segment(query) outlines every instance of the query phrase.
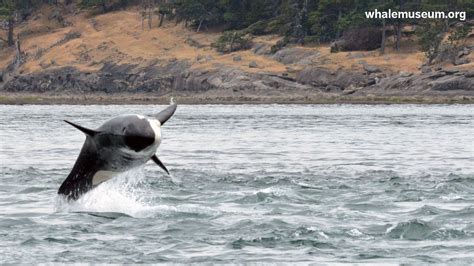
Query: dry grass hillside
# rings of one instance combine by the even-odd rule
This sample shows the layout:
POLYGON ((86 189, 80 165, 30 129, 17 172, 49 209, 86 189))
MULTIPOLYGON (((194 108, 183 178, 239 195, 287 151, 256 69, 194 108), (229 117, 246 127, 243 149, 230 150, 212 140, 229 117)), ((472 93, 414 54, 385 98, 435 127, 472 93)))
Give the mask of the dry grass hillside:
MULTIPOLYGON (((239 52, 244 60, 237 62, 232 60, 234 54, 222 55, 211 49, 210 44, 219 37, 219 33, 195 33, 185 28, 182 24, 176 25, 172 21, 159 28, 155 25, 150 31, 146 24, 143 30, 137 10, 120 11, 92 17, 88 17, 87 13, 83 12, 76 15, 65 16, 66 21, 72 22, 70 26, 62 27, 58 22, 48 19, 51 9, 44 7, 26 23, 21 24, 16 30, 22 37, 22 50, 28 54, 28 62, 23 65, 21 70, 25 73, 35 72, 47 68, 66 66, 73 66, 85 70, 93 70, 99 68, 104 61, 121 63, 145 64, 149 61, 157 59, 165 61, 170 60, 186 60, 195 61, 198 56, 205 58, 212 58, 212 63, 206 61, 198 63, 200 67, 217 67, 222 64, 230 65, 252 71, 247 67, 250 61, 256 61, 263 71, 278 72, 285 71, 285 67, 281 64, 264 56, 258 56, 246 51, 239 52), (79 33, 80 37, 65 42, 61 42, 67 34, 79 33), (189 44, 189 37, 199 43, 200 49, 189 44)), ((0 51, 0 65, 5 66, 13 59, 14 47, 0 51)))
MULTIPOLYGON (((251 50, 235 52, 231 54, 220 54, 211 48, 210 44, 217 39, 220 33, 216 32, 205 32, 197 33, 185 28, 182 23, 177 25, 173 22, 168 22, 158 29, 156 19, 153 23, 153 27, 150 31, 146 24, 143 30, 141 20, 136 9, 114 12, 92 17, 85 11, 64 16, 67 26, 54 19, 48 19, 53 11, 50 7, 46 6, 38 11, 26 22, 18 26, 15 31, 20 34, 22 42, 22 48, 28 55, 28 61, 20 67, 20 73, 30 73, 63 66, 73 66, 85 71, 93 71, 98 69, 106 62, 140 64, 148 64, 152 61, 167 62, 174 60, 188 60, 193 63, 193 67, 206 68, 218 68, 223 65, 230 66, 249 72, 285 73, 290 69, 300 69, 309 65, 285 65, 268 56, 255 54, 251 50), (250 61, 255 61, 259 68, 249 68, 250 61), (241 55, 242 61, 236 61, 232 59, 236 55, 241 55), (188 40, 194 40, 194 45, 188 40), (205 60, 196 60, 200 58, 205 60)), ((310 65, 319 65, 334 69, 360 70, 362 67, 360 63, 361 60, 389 71, 419 72, 419 67, 424 59, 424 55, 417 48, 414 40, 406 39, 403 44, 403 49, 399 52, 388 47, 386 55, 380 56, 378 51, 366 52, 348 52, 330 53, 328 45, 301 48, 318 55, 310 58, 310 65)), ((4 69, 13 58, 15 48, 5 48, 0 51, 0 67, 4 69)), ((275 36, 262 36, 254 39, 254 43, 273 44, 279 39, 275 36)), ((474 64, 472 59, 470 64, 463 65, 462 68, 473 68, 474 64)))

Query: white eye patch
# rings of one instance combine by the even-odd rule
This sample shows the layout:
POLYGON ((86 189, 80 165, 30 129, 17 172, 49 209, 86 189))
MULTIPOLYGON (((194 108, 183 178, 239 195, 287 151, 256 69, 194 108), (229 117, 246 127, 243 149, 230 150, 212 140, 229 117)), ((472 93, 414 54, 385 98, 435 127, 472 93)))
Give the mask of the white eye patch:
POLYGON ((151 127, 154 132, 155 136, 155 143, 159 145, 161 141, 161 124, 158 120, 154 119, 147 119, 151 127))

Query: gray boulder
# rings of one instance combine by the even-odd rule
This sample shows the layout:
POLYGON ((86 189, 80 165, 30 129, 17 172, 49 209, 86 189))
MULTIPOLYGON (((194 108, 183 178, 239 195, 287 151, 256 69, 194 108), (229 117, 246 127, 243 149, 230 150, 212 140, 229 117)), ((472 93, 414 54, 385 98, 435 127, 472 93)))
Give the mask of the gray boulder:
POLYGON ((190 46, 193 47, 198 48, 202 48, 206 46, 206 45, 201 44, 201 43, 194 39, 190 37, 188 37, 184 42, 190 46))
POLYGON ((462 49, 458 51, 457 57, 461 57, 465 55, 469 55, 470 53, 470 49, 467 47, 466 47, 462 48, 462 49))
POLYGON ((437 79, 441 77, 445 76, 449 73, 442 71, 439 71, 435 72, 427 76, 431 79, 437 79))
POLYGON ((255 61, 251 61, 249 64, 249 68, 257 68, 258 66, 256 62, 255 61))
POLYGON ((409 77, 413 75, 413 73, 410 73, 408 72, 403 71, 399 73, 400 77, 409 77))
POLYGON ((469 71, 471 72, 465 72, 464 75, 466 78, 474 78, 474 71, 469 71))
POLYGON ((445 68, 443 69, 442 69, 446 74, 451 75, 459 72, 459 70, 455 68, 445 68))
POLYGON ((474 91, 474 80, 463 76, 446 76, 430 83, 431 86, 432 84, 432 90, 441 91, 461 90, 470 91, 474 91))
POLYGON ((263 43, 256 43, 252 48, 253 53, 257 54, 258 55, 268 55, 272 53, 271 48, 271 46, 267 44, 263 43))
POLYGON ((382 72, 383 71, 379 68, 378 67, 367 64, 363 64, 363 69, 369 74, 382 72))
POLYGON ((341 92, 343 89, 344 91, 344 89, 340 87, 335 85, 330 84, 326 86, 325 90, 328 92, 341 92))
POLYGON ((308 59, 313 58, 311 57, 318 56, 320 52, 314 52, 314 51, 298 47, 291 47, 289 48, 285 48, 280 50, 273 55, 272 58, 279 62, 283 63, 284 64, 296 64, 294 63, 303 64, 307 64, 308 59))
POLYGON ((345 40, 337 40, 333 42, 331 42, 330 47, 330 52, 332 53, 336 53, 340 51, 344 51, 345 40))
POLYGON ((210 55, 205 56, 201 55, 199 55, 196 57, 196 61, 200 63, 203 63, 208 61, 212 61, 214 58, 210 55))
POLYGON ((466 57, 462 57, 460 58, 456 58, 454 61, 454 65, 459 65, 468 64, 470 62, 468 58, 466 57))
POLYGON ((421 69, 421 73, 426 74, 426 73, 430 73, 432 72, 432 68, 428 66, 422 66, 421 69))

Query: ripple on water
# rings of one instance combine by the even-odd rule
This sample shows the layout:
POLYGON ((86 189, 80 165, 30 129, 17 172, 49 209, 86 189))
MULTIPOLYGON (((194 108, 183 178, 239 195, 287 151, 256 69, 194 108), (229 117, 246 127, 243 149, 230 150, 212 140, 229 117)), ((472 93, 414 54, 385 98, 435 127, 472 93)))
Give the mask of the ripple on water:
POLYGON ((7 228, 9 229, 17 227, 21 227, 31 225, 33 225, 37 223, 33 220, 29 218, 0 218, 0 228, 7 228))
POLYGON ((107 263, 230 263, 295 262, 399 264, 449 263, 466 265, 474 262, 473 248, 474 230, 474 181, 471 147, 466 143, 472 143, 472 105, 438 105, 428 106, 406 105, 338 105, 180 106, 172 121, 163 128, 163 142, 158 153, 175 178, 168 177, 155 165, 151 163, 105 182, 74 203, 55 196, 59 186, 69 172, 84 141, 84 136, 72 128, 62 125, 61 119, 70 119, 86 126, 93 126, 107 118, 126 113, 153 113, 161 108, 153 106, 74 106, 72 113, 71 106, 0 106, 0 141, 3 149, 0 153, 0 261, 11 264, 46 262, 72 263, 76 262, 107 263))
POLYGON ((427 205, 423 205, 423 206, 414 210, 409 212, 410 215, 413 216, 417 217, 418 216, 432 216, 442 214, 450 211, 442 209, 434 206, 427 205))
POLYGON ((421 240, 446 240, 464 238, 473 236, 471 235, 473 234, 464 230, 448 228, 441 228, 432 223, 418 219, 414 219, 406 222, 401 222, 387 229, 387 236, 391 238, 399 239, 414 240, 420 241, 421 240))
POLYGON ((434 226, 427 222, 422 220, 415 219, 405 222, 401 222, 387 229, 387 236, 391 238, 401 239, 414 240, 422 240, 426 239, 432 232, 436 230, 434 226))

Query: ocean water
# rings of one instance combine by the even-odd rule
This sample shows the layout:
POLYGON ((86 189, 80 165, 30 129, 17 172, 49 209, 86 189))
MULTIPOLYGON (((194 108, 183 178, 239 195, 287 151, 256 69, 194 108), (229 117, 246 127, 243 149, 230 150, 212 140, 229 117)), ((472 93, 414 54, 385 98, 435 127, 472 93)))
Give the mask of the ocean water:
POLYGON ((41 106, 26 105, 22 106, 0 106, 0 263, 74 262, 109 263, 209 262, 214 263, 264 262, 337 263, 351 262, 388 263, 441 263, 474 264, 474 105, 182 105, 162 129, 163 141, 157 153, 173 175, 172 179, 151 162, 106 182, 73 203, 68 203, 57 196, 57 190, 71 169, 85 138, 80 132, 61 121, 65 119, 93 128, 117 115, 134 113, 148 115, 158 112, 163 106, 144 105, 74 106, 47 105, 41 106))

